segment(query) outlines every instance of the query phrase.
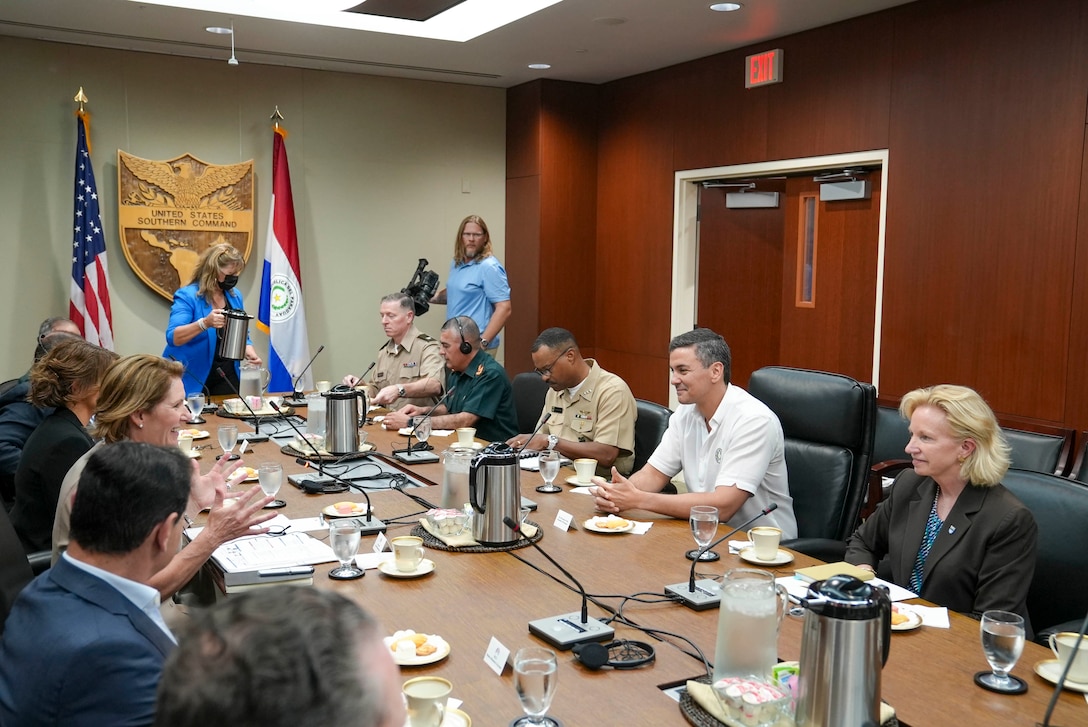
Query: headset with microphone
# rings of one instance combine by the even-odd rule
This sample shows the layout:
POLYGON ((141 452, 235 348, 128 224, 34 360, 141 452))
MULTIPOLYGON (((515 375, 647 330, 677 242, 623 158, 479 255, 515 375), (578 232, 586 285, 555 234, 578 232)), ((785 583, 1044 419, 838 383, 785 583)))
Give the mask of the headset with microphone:
POLYGON ((618 640, 607 644, 596 642, 583 643, 575 645, 572 650, 578 660, 589 669, 594 671, 606 666, 619 670, 632 669, 652 663, 656 657, 654 649, 651 645, 644 642, 628 640, 618 640))
POLYGON ((461 353, 467 355, 471 353, 472 349, 472 345, 466 341, 460 317, 454 317, 461 338, 461 342, 459 349, 461 353))

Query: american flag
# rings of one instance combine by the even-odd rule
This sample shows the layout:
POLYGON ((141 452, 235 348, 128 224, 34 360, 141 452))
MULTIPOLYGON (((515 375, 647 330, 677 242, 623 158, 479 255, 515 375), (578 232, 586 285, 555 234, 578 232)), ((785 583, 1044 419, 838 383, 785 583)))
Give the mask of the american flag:
POLYGON ((72 259, 72 278, 70 292, 70 317, 78 326, 86 340, 110 350, 114 348, 105 241, 94 175, 88 148, 85 114, 77 115, 78 136, 75 169, 74 237, 72 259))

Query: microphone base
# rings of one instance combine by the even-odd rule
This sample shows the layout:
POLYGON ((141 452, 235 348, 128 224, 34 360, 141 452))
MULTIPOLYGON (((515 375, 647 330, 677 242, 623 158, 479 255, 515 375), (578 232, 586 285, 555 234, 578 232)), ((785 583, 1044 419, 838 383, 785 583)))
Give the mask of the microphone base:
POLYGON ((284 398, 284 404, 293 408, 306 407, 309 405, 305 397, 301 397, 299 398, 284 398))
POLYGON ((254 432, 252 433, 239 433, 239 440, 247 441, 251 444, 256 443, 265 442, 269 440, 269 435, 254 432))
POLYGON ((615 629, 594 618, 589 618, 585 624, 581 622, 581 611, 530 621, 528 625, 529 632, 560 650, 565 651, 580 643, 607 641, 614 639, 615 629))
POLYGON ((440 461, 439 456, 427 451, 417 451, 407 452, 399 451, 393 454, 394 458, 403 463, 410 464, 417 464, 432 463, 440 461))
POLYGON ((376 535, 379 533, 386 532, 387 528, 386 524, 377 518, 373 518, 368 522, 365 517, 355 518, 360 527, 360 535, 364 537, 371 535, 376 535))
POLYGON ((301 489, 308 489, 303 485, 310 485, 316 488, 336 485, 343 488, 342 492, 347 490, 346 486, 329 477, 317 474, 304 473, 302 474, 294 474, 288 475, 288 481, 293 485, 301 489))
POLYGON ((721 590, 719 582, 709 579, 695 581, 695 592, 690 592, 689 587, 689 581, 666 586, 665 592, 693 610, 700 611, 719 607, 721 599, 721 590))

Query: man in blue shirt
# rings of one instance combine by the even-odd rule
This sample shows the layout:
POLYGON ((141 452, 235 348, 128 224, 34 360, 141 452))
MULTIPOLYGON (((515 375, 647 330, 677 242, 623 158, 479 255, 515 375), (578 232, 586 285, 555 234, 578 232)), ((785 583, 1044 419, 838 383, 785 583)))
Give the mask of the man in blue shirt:
POLYGON ((28 585, 18 597, 6 622, 0 649, 0 724, 29 726, 40 725, 150 725, 153 721, 156 690, 166 657, 176 644, 159 611, 159 592, 147 582, 169 563, 178 550, 185 508, 189 500, 191 464, 177 449, 126 441, 102 447, 89 458, 81 478, 71 517, 71 541, 67 551, 55 565, 28 585))
POLYGON ((449 319, 464 316, 471 317, 481 332, 481 348, 490 352, 499 346, 501 331, 511 314, 510 291, 506 273, 502 265, 492 254, 490 238, 486 223, 479 216, 471 215, 463 220, 459 228, 454 254, 446 287, 435 295, 432 302, 446 305, 449 319))

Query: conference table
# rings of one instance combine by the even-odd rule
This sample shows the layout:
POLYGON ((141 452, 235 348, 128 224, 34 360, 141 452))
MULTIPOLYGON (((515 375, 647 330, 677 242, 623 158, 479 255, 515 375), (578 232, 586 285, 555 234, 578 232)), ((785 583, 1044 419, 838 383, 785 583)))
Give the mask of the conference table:
MULTIPOLYGON (((514 653, 519 647, 546 644, 528 632, 528 621, 580 610, 581 597, 534 547, 503 552, 467 553, 428 548, 424 556, 436 564, 434 572, 416 579, 391 578, 373 569, 354 582, 328 579, 334 564, 317 565, 313 585, 348 596, 375 615, 390 633, 405 629, 442 636, 451 646, 449 657, 429 665, 402 668, 404 679, 428 674, 447 678, 476 727, 507 724, 522 713, 508 665, 500 678, 483 661, 493 637, 514 653)), ((586 529, 582 523, 595 515, 593 499, 565 485, 562 494, 535 493, 542 480, 536 472, 521 471, 521 491, 539 506, 527 519, 544 529, 539 545, 581 581, 598 602, 615 610, 624 595, 641 594, 647 602, 623 602, 622 617, 637 626, 687 637, 712 663, 719 610, 695 611, 663 598, 664 585, 687 581, 691 563, 683 554, 695 546, 687 522, 638 511, 623 514, 630 519, 654 523, 645 534, 600 534, 586 529), (569 531, 553 526, 560 510, 573 516, 569 531)), ((1053 686, 1033 672, 1033 664, 1053 657, 1049 649, 1029 642, 1012 673, 1028 682, 1027 694, 1008 696, 988 692, 973 684, 973 674, 988 668, 980 646, 978 621, 950 612, 951 629, 923 627, 893 634, 889 656, 882 674, 882 698, 895 708, 900 723, 912 727, 943 725, 1032 725, 1042 721, 1053 686)), ((661 689, 706 674, 693 648, 678 638, 661 636, 660 641, 632 626, 614 623, 617 637, 653 643, 657 661, 640 669, 590 671, 568 651, 559 651, 558 689, 549 714, 568 725, 686 725, 677 702, 661 689)), ((386 537, 409 534, 424 512, 417 502, 379 482, 368 490, 377 517, 389 524, 386 537)), ((277 496, 288 504, 280 512, 290 519, 313 517, 333 502, 363 499, 359 493, 308 495, 286 484, 277 496)), ((281 461, 286 475, 307 471, 274 440, 253 445, 242 457, 249 467, 267 461, 281 461)), ((1060 695, 1052 725, 1088 724, 1086 697, 1066 690, 1060 695)), ((799 660, 802 617, 787 615, 781 624, 777 646, 780 660, 799 660)), ((718 577, 729 569, 751 566, 721 544, 719 561, 697 565, 699 577, 718 577)), ((388 457, 393 446, 403 447, 404 438, 368 423, 363 430, 381 457, 388 457)), ((423 482, 442 483, 442 464, 398 465, 423 482)), ((780 577, 818 561, 796 552, 794 562, 770 570, 780 577)), ((456 439, 432 435, 430 442, 438 454, 456 439)), ((439 503, 438 487, 408 490, 439 503)), ((205 414, 213 443, 217 426, 229 420, 205 414)), ((591 602, 590 615, 604 620, 613 614, 591 602)), ((206 471, 219 449, 213 446, 205 455, 201 467, 206 471)), ((376 536, 364 537, 359 553, 371 552, 376 536)), ((565 467, 556 481, 561 484, 574 470, 565 467)), ((728 531, 720 524, 718 538, 728 531)))

